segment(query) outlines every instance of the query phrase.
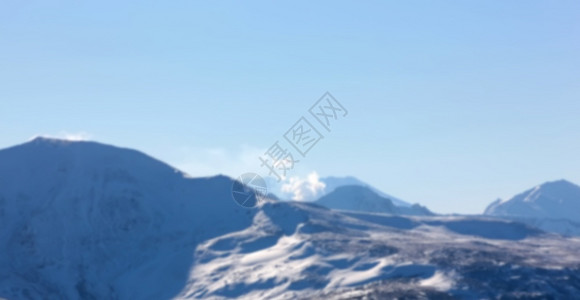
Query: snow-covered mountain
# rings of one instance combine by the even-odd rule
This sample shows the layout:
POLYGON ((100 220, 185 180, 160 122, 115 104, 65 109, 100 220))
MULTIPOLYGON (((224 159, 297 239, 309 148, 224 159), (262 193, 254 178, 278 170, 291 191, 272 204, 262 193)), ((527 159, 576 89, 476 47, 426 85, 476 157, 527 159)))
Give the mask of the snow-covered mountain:
POLYGON ((334 211, 312 204, 264 199, 253 209, 242 208, 233 201, 231 194, 232 180, 226 177, 192 178, 165 164, 137 151, 88 142, 73 142, 39 138, 28 143, 0 151, 0 295, 2 299, 229 299, 327 299, 450 298, 546 297, 573 298, 580 294, 580 258, 577 254, 580 240, 547 234, 524 224, 510 221, 468 217, 412 217, 371 213, 334 211))
POLYGON ((485 215, 509 218, 520 220, 541 228, 548 231, 552 231, 569 235, 580 235, 580 187, 566 180, 560 180, 542 184, 515 196, 508 201, 497 200, 489 205, 484 212, 485 215))
MULTIPOLYGON (((358 179, 352 176, 340 177, 329 176, 329 177, 316 178, 315 182, 305 180, 306 188, 309 192, 306 198, 299 200, 308 202, 317 200, 326 195, 343 186, 359 186, 366 187, 374 192, 384 198, 390 199, 394 205, 404 207, 411 207, 411 204, 398 198, 385 193, 358 179)), ((287 188, 292 185, 285 182, 278 182, 274 177, 265 177, 269 190, 278 197, 281 199, 293 200, 294 195, 292 188, 287 188)))
POLYGON ((526 217, 541 218, 566 219, 580 222, 580 187, 566 180, 558 180, 560 181, 549 182, 542 184, 513 197, 512 199, 505 201, 498 200, 489 205, 485 211, 485 215, 526 217))
POLYGON ((50 139, 38 138, 28 143, 0 151, 0 276, 0 296, 12 299, 168 299, 180 292, 188 278, 196 246, 199 242, 251 226, 255 212, 244 209, 232 201, 230 191, 233 181, 223 176, 193 179, 163 163, 136 151, 89 142, 72 142, 50 139))
POLYGON ((426 208, 418 205, 408 206, 397 206, 389 199, 379 195, 369 187, 358 185, 348 185, 338 187, 328 194, 313 203, 333 209, 366 212, 373 212, 393 214, 416 215, 434 215, 426 208))
POLYGON ((339 187, 346 186, 359 186, 366 187, 375 193, 382 197, 390 200, 394 205, 398 206, 407 207, 411 207, 412 204, 398 198, 385 193, 358 179, 354 177, 350 176, 344 177, 336 177, 331 176, 327 177, 324 177, 319 180, 325 184, 325 194, 329 194, 335 190, 339 187))

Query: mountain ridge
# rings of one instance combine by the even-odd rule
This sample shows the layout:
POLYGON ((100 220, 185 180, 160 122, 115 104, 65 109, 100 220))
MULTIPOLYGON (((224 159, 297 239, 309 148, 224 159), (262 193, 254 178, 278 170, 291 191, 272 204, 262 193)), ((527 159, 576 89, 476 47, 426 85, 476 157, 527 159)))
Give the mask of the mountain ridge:
POLYGON ((526 223, 550 232, 555 232, 567 236, 580 236, 580 186, 564 179, 552 181, 543 183, 518 194, 511 198, 503 201, 499 199, 489 204, 485 210, 483 215, 515 220, 521 222, 526 223))
POLYGON ((538 185, 521 193, 516 195, 509 200, 501 201, 496 200, 487 207, 484 212, 485 215, 524 217, 562 219, 566 219, 574 221, 580 221, 580 186, 566 180, 562 179, 561 180, 551 181, 538 185))
POLYGON ((35 298, 53 297, 66 299, 85 298, 134 298, 141 299, 155 295, 160 298, 169 298, 178 293, 187 279, 196 245, 201 241, 251 226, 255 211, 243 209, 232 201, 230 191, 233 180, 224 176, 192 179, 174 168, 139 151, 92 142, 72 142, 42 138, 0 151, 0 224, 4 231, 0 235, 0 244, 6 256, 0 259, 0 271, 12 284, 3 288, 23 286, 19 294, 4 292, 1 296, 8 294, 21 299, 27 293, 37 293, 35 298), (136 283, 151 282, 147 289, 137 288, 136 283), (161 271, 157 273, 137 271, 143 268, 152 268, 161 271), (164 278, 167 272, 176 274, 171 282, 164 278), (29 283, 22 285, 23 275, 29 283), (166 257, 163 262, 153 258, 166 257), (138 268, 128 273, 122 270, 138 268), (155 282, 165 283, 158 287, 155 282))
POLYGON ((225 176, 191 178, 176 169, 141 152, 92 142, 61 142, 39 140, 0 151, 0 252, 0 298, 17 299, 262 299, 317 298, 340 299, 350 295, 374 295, 378 298, 464 297, 473 298, 494 298, 498 295, 572 298, 580 292, 580 287, 568 284, 579 280, 580 260, 576 254, 580 241, 546 233, 517 222, 487 218, 435 216, 403 216, 390 214, 336 211, 310 203, 264 199, 253 208, 245 208, 236 204, 230 193, 234 180, 225 176))

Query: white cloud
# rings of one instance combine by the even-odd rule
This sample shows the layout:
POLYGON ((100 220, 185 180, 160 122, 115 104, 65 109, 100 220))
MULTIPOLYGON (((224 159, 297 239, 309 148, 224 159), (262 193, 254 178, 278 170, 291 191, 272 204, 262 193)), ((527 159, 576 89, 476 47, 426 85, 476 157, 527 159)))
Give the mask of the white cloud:
POLYGON ((283 184, 281 188, 283 193, 290 194, 293 200, 300 201, 311 201, 315 200, 318 196, 324 193, 325 185, 320 179, 319 175, 315 172, 312 172, 305 177, 301 177, 297 176, 287 178, 283 184))
MULTIPOLYGON (((214 148, 184 147, 178 150, 176 154, 177 159, 171 164, 193 177, 214 176, 212 175, 223 174, 235 178, 245 173, 250 172, 257 173, 266 179, 268 186, 268 190, 283 199, 301 201, 312 201, 324 194, 325 184, 321 182, 318 174, 314 171, 307 173, 303 171, 295 170, 289 170, 286 177, 279 182, 272 175, 268 175, 268 168, 262 167, 259 158, 265 153, 266 149, 254 147, 247 145, 241 145, 238 149, 214 148), (309 174, 305 176, 299 174, 309 174)), ((308 168, 305 165, 301 167, 308 168)))

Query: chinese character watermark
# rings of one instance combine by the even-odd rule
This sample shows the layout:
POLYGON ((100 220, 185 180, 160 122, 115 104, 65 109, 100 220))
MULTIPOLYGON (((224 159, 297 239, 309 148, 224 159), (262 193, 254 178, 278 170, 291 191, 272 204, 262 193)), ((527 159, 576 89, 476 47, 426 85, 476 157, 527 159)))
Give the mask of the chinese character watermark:
POLYGON ((262 162, 261 167, 266 167, 270 171, 268 175, 276 177, 279 181, 286 177, 286 171, 294 168, 295 163, 299 162, 299 160, 295 160, 291 152, 288 151, 288 149, 284 149, 278 144, 278 140, 265 152, 264 156, 259 157, 260 161, 262 162))
MULTIPOLYGON (((339 119, 347 116, 348 112, 346 108, 327 91, 308 111, 311 115, 301 116, 283 135, 284 140, 296 151, 304 158, 324 137, 320 130, 312 124, 318 124, 327 132, 331 132, 333 123, 339 119), (306 116, 317 121, 309 121, 306 116)), ((277 139, 263 155, 258 157, 261 163, 260 167, 265 168, 269 176, 275 177, 278 182, 286 179, 288 171, 294 170, 295 165, 301 160, 296 160, 291 150, 283 145, 277 139)), ((242 206, 247 207, 254 207, 260 201, 266 197, 267 188, 264 180, 255 173, 246 173, 240 177, 232 187, 232 194, 236 202, 242 206), (255 196, 251 196, 253 192, 255 196)))
POLYGON ((304 157, 319 141, 323 139, 323 136, 306 118, 302 117, 284 134, 284 138, 304 157))
POLYGON ((232 195, 236 203, 243 207, 251 208, 255 206, 267 196, 267 187, 266 183, 262 177, 257 174, 253 173, 245 173, 238 177, 236 181, 233 182, 232 189, 232 195))
POLYGON ((309 109, 310 114, 328 131, 331 132, 331 120, 336 120, 340 117, 346 117, 348 112, 344 106, 334 98, 331 94, 327 92, 309 109))

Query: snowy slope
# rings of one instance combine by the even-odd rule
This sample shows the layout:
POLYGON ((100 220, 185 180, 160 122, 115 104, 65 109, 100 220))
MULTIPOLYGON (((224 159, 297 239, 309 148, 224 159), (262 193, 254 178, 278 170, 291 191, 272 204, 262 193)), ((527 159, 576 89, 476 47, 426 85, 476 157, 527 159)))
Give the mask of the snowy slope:
POLYGON ((509 216, 538 218, 565 219, 580 222, 580 187, 572 183, 565 180, 548 182, 533 188, 518 195, 507 201, 497 201, 491 204, 485 211, 485 215, 502 216, 509 216))
POLYGON ((88 142, 74 142, 39 138, 29 143, 0 151, 0 250, 5 255, 0 256, 0 296, 17 299, 29 297, 70 299, 83 298, 111 299, 117 297, 126 299, 169 298, 178 293, 186 281, 192 261, 192 254, 198 242, 248 227, 252 224, 252 212, 239 207, 231 200, 230 189, 232 181, 225 177, 189 179, 182 173, 139 152, 88 142))
POLYGON ((580 244, 580 240, 566 239, 544 234, 538 230, 520 223, 480 218, 450 217, 405 217, 381 214, 353 213, 342 214, 301 203, 280 202, 276 203, 264 203, 255 220, 260 230, 249 229, 213 239, 199 246, 190 282, 179 296, 185 298, 288 299, 361 299, 388 299, 398 297, 425 297, 496 298, 500 295, 515 297, 574 297, 580 289, 580 258, 575 254, 580 244))
POLYGON ((489 205, 485 211, 485 215, 512 219, 527 223, 547 231, 559 233, 564 235, 575 236, 580 236, 580 187, 570 182, 563 180, 550 182, 537 186, 506 201, 497 200, 489 205))
POLYGON ((577 254, 580 240, 545 234, 521 223, 481 218, 455 217, 411 217, 371 213, 337 212, 313 204, 265 200, 253 209, 240 208, 230 195, 232 180, 223 176, 193 179, 165 164, 136 151, 88 142, 71 142, 48 139, 37 139, 29 143, 0 151, 0 265, 0 299, 229 299, 338 299, 363 297, 379 299, 399 297, 446 297, 495 298, 499 295, 571 298, 580 293, 580 258, 577 254))

